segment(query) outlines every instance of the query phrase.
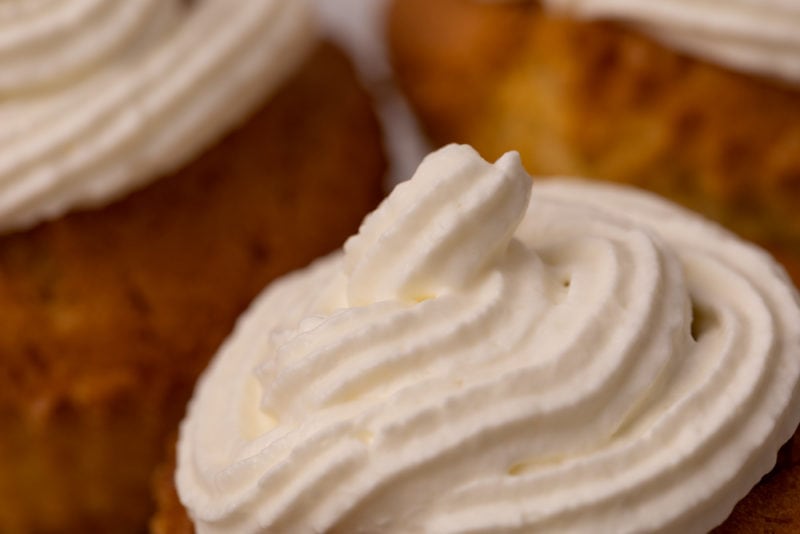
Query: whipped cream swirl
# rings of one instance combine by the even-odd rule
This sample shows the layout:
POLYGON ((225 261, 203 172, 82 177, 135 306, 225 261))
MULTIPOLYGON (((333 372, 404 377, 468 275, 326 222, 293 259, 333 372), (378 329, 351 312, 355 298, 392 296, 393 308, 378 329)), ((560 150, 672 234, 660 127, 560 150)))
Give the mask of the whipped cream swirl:
POLYGON ((0 3, 0 225, 0 230, 14 229, 62 214, 70 208, 96 205, 108 201, 184 163, 224 133, 281 83, 308 51, 314 35, 310 6, 306 0, 146 0, 124 1, 92 0, 7 0, 0 3))
POLYGON ((703 532, 719 523, 774 463, 779 446, 790 437, 800 419, 800 312, 797 295, 783 271, 764 253, 705 220, 663 200, 632 189, 575 180, 548 180, 533 186, 514 152, 489 165, 469 147, 451 145, 427 157, 411 180, 398 186, 339 253, 274 283, 250 308, 201 380, 181 429, 176 477, 179 493, 199 532, 365 532, 495 533, 500 532, 703 532))
POLYGON ((794 0, 664 0, 652 1, 630 0, 542 0, 546 6, 573 16, 591 19, 615 19, 631 23, 665 43, 686 52, 737 70, 779 78, 794 83, 800 83, 800 4, 794 0))

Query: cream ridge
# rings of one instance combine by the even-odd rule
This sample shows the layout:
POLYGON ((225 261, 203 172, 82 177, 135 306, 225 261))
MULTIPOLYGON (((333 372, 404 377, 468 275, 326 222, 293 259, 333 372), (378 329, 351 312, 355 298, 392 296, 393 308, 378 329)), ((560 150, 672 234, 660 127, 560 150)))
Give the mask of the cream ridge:
POLYGON ((662 42, 685 52, 736 70, 777 78, 800 85, 800 3, 793 0, 661 0, 653 1, 631 0, 542 0, 545 6, 568 15, 589 19, 611 19, 633 24, 662 42))
POLYGON ((798 296, 782 269, 764 252, 694 214, 647 193, 615 185, 571 179, 532 181, 513 152, 490 165, 468 146, 450 145, 426 157, 411 180, 398 186, 339 252, 270 285, 243 317, 198 384, 180 432, 176 478, 179 494, 199 533, 293 533, 704 532, 723 521, 735 505, 775 463, 777 451, 800 423, 800 311, 798 296))
POLYGON ((283 81, 309 51, 315 35, 312 10, 307 0, 143 0, 127 1, 87 0, 7 0, 0 3, 0 227, 0 231, 9 231, 60 215, 71 208, 101 205, 183 164, 231 128, 283 81))

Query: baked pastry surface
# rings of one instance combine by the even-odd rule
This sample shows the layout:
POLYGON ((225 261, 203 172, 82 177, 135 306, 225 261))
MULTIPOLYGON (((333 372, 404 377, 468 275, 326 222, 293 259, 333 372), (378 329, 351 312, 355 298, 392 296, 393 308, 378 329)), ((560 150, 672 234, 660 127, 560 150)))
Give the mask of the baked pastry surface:
POLYGON ((26 231, 0 238, 0 308, 4 309, 0 348, 0 532, 142 532, 153 509, 150 486, 153 469, 162 456, 165 439, 181 418, 195 379, 244 308, 269 280, 341 245, 382 196, 381 180, 385 167, 378 126, 369 101, 344 55, 329 44, 320 45, 302 67, 247 123, 183 169, 108 207, 69 215, 26 231))
POLYGON ((546 13, 534 2, 475 2, 464 0, 394 0, 390 18, 390 36, 394 65, 400 83, 434 143, 462 142, 472 144, 490 160, 510 149, 518 150, 531 174, 587 176, 633 184, 662 194, 712 218, 746 238, 767 247, 790 271, 796 283, 800 281, 800 171, 800 89, 779 82, 737 73, 676 52, 621 24, 572 20, 546 13))

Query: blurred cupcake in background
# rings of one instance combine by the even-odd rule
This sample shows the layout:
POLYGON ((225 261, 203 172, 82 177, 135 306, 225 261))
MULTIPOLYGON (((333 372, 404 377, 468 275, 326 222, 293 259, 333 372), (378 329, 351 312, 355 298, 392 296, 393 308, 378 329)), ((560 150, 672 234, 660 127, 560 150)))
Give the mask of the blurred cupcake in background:
POLYGON ((764 245, 788 267, 797 283, 800 279, 800 169, 800 4, 780 0, 682 1, 651 2, 594 0, 497 1, 447 0, 393 0, 389 24, 393 61, 399 81, 434 143, 471 142, 490 160, 510 149, 518 150, 531 173, 580 175, 635 184, 667 196, 712 217, 741 234, 764 245))
POLYGON ((107 2, 100 0, 43 1, 12 0, 0 6, 0 307, 4 310, 0 339, 0 532, 142 532, 152 510, 149 481, 167 438, 182 414, 194 380, 249 301, 270 279, 337 247, 381 197, 385 165, 379 128, 368 98, 343 52, 320 39, 310 2, 276 0, 107 2))

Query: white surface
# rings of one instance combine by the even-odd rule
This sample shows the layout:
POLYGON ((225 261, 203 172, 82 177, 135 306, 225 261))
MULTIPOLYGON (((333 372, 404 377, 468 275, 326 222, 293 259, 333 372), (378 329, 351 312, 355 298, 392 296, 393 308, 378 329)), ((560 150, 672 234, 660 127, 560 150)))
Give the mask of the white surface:
POLYGON ((668 202, 632 189, 575 180, 542 181, 532 187, 515 153, 489 165, 468 147, 450 146, 426 158, 413 179, 398 186, 345 246, 345 251, 274 283, 251 307, 201 380, 180 433, 177 487, 201 533, 306 532, 456 533, 479 532, 706 532, 718 523, 774 463, 778 449, 800 423, 800 312, 796 290, 771 258, 718 227, 668 202))
POLYGON ((544 0, 545 4, 570 15, 592 19, 618 19, 635 25, 662 41, 688 53, 746 72, 780 78, 795 84, 800 83, 800 2, 794 0, 544 0))
POLYGON ((69 0, 56 3, 43 0, 5 0, 0 7, 0 231, 8 231, 60 215, 70 209, 106 203, 185 163, 230 129, 284 80, 309 51, 316 34, 309 5, 305 0, 208 0, 196 3, 192 9, 182 8, 182 0, 145 0, 110 2, 103 0, 69 0))

